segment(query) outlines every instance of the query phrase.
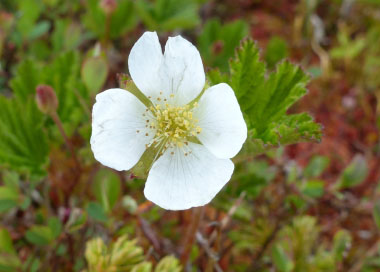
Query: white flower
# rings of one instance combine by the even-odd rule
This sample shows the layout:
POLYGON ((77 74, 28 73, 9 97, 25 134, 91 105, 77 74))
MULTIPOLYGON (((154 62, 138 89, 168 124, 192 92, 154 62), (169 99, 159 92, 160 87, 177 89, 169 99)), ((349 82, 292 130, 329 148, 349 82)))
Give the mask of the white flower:
POLYGON ((201 58, 198 51, 191 43, 179 36, 168 38, 163 55, 156 32, 145 32, 132 48, 128 61, 130 74, 136 86, 151 102, 150 106, 146 106, 131 93, 122 89, 109 89, 97 95, 93 111, 91 145, 95 158, 104 165, 120 171, 131 169, 138 161, 148 147, 154 146, 160 150, 149 172, 144 191, 146 198, 165 209, 180 210, 208 204, 229 180, 235 167, 230 159, 238 153, 247 137, 247 129, 238 103, 233 91, 229 85, 222 83, 208 88, 198 100, 205 84, 205 75, 201 58))

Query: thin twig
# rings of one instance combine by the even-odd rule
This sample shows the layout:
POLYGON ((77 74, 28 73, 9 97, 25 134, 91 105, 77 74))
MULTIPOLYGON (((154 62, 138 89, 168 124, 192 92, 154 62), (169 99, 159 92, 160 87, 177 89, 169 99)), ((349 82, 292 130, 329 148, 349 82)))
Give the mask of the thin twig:
MULTIPOLYGON (((227 226, 231 220, 232 217, 235 213, 238 208, 241 204, 246 194, 246 193, 244 190, 240 195, 239 197, 231 207, 224 218, 221 220, 220 225, 220 231, 224 230, 227 226)), ((209 240, 211 245, 214 242, 217 237, 219 231, 215 230, 211 233, 209 240)))
POLYGON ((190 256, 191 250, 195 240, 195 235, 197 231, 200 222, 203 215, 204 210, 204 206, 196 208, 193 209, 193 218, 187 232, 184 244, 184 249, 181 255, 180 260, 184 267, 186 267, 188 260, 190 256))
POLYGON ((380 244, 380 240, 377 240, 373 246, 367 251, 365 252, 364 256, 360 257, 359 259, 352 267, 348 272, 360 272, 364 264, 367 259, 372 257, 378 253, 379 248, 380 244))
POLYGON ((160 242, 156 236, 156 234, 151 228, 149 224, 145 219, 138 215, 137 217, 138 221, 138 225, 140 226, 142 231, 144 235, 150 242, 155 250, 155 251, 160 252, 161 250, 160 242))
POLYGON ((213 262, 213 266, 216 271, 219 272, 223 272, 223 271, 218 262, 219 258, 218 254, 213 251, 210 247, 209 243, 208 243, 207 239, 205 239, 199 231, 197 232, 196 233, 196 237, 197 241, 201 246, 204 250, 208 256, 213 262))

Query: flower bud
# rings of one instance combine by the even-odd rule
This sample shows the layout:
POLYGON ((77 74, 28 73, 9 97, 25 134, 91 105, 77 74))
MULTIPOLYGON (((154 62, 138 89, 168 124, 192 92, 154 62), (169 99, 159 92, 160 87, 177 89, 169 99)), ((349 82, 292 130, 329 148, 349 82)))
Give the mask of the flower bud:
POLYGON ((218 55, 219 54, 223 51, 224 47, 224 42, 220 40, 219 40, 215 42, 212 47, 212 51, 214 55, 218 55))
POLYGON ((45 85, 38 85, 36 88, 36 102, 38 107, 43 113, 48 114, 52 113, 56 111, 58 107, 58 100, 56 95, 55 92, 51 86, 45 85))
POLYGON ((117 4, 116 0, 102 0, 100 4, 100 6, 107 15, 108 13, 108 15, 112 13, 116 10, 117 6, 117 4))

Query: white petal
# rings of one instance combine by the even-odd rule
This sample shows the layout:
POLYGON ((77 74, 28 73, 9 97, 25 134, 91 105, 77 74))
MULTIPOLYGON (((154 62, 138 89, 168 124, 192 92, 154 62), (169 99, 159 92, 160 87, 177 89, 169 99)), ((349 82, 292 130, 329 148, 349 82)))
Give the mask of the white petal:
POLYGON ((160 89, 160 79, 158 73, 160 67, 162 63, 163 59, 162 49, 156 32, 145 32, 135 44, 131 50, 128 61, 129 71, 133 81, 139 89, 141 91, 147 96, 154 96, 159 93, 160 89))
POLYGON ((110 89, 101 93, 96 96, 96 102, 93 107, 91 145, 92 150, 96 159, 104 165, 120 171, 132 168, 138 161, 145 150, 145 145, 154 137, 154 133, 144 126, 146 126, 146 121, 142 114, 145 112, 146 108, 137 98, 127 91, 120 89, 110 89))
POLYGON ((191 43, 180 36, 169 37, 165 47, 164 57, 164 61, 160 69, 161 87, 164 96, 168 98, 170 94, 174 94, 174 103, 178 105, 185 105, 198 96, 198 95, 203 89, 205 82, 205 75, 201 57, 197 49, 191 43))
POLYGON ((203 146, 198 144, 189 143, 186 152, 193 151, 185 157, 184 153, 184 149, 176 148, 169 148, 153 165, 149 173, 144 192, 146 198, 165 209, 172 210, 181 210, 204 205, 210 202, 214 197, 230 179, 233 172, 234 166, 231 160, 227 159, 218 159, 203 146))
POLYGON ((240 150, 247 137, 247 127, 234 92, 228 84, 221 83, 206 90, 199 102, 199 107, 194 110, 194 115, 199 121, 198 126, 202 128, 201 132, 197 137, 217 158, 233 158, 240 150))

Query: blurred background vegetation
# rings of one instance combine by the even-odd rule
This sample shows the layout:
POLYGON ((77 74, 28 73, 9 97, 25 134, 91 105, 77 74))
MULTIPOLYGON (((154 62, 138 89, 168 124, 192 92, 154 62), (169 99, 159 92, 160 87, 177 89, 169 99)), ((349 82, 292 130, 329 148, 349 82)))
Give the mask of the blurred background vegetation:
POLYGON ((169 272, 186 271, 244 271, 317 272, 321 271, 364 272, 380 271, 380 147, 379 143, 380 105, 380 0, 276 0, 155 0, 0 0, 0 271, 83 271, 94 272, 117 271, 169 272), (209 84, 228 82, 233 86, 246 118, 249 129, 249 139, 241 152, 234 160, 236 169, 232 179, 212 203, 203 208, 177 212, 166 211, 145 200, 143 195, 144 177, 127 172, 117 172, 102 166, 94 160, 89 143, 91 131, 91 109, 96 94, 105 89, 122 85, 123 73, 128 73, 127 60, 131 47, 145 30, 157 31, 163 44, 169 36, 180 34, 194 43, 200 51, 207 72, 209 84), (44 108, 36 95, 36 88, 42 85, 56 93, 59 108, 44 108), (258 97, 263 98, 267 103, 257 103, 258 97), (305 93, 308 80, 308 94, 299 100, 305 93), (270 99, 261 96, 270 92, 270 99))

